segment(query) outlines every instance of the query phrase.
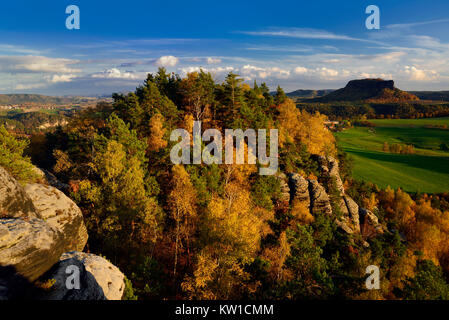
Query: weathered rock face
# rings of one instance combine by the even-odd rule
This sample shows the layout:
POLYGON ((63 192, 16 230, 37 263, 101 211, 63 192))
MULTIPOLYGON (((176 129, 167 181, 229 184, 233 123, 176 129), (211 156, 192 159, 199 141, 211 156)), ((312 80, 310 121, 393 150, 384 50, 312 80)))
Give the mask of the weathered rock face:
POLYGON ((290 188, 290 196, 293 202, 293 200, 295 200, 305 202, 306 206, 310 207, 309 183, 307 180, 300 175, 295 173, 290 173, 289 176, 289 180, 288 184, 290 188))
POLYGON ((341 196, 342 196, 346 193, 345 192, 342 180, 340 176, 338 163, 334 157, 328 156, 327 158, 320 156, 319 159, 320 167, 323 174, 331 178, 332 179, 331 181, 335 183, 335 187, 341 196))
POLYGON ((285 174, 281 172, 277 172, 275 176, 277 180, 278 180, 280 185, 281 193, 280 201, 285 204, 288 205, 288 204, 290 200, 290 189, 287 183, 287 178, 285 174))
POLYGON ((2 215, 0 217, 0 300, 7 299, 56 299, 77 300, 120 299, 124 291, 124 275, 114 266, 106 260, 98 256, 77 252, 61 255, 65 252, 84 249, 87 239, 87 232, 83 220, 82 213, 75 203, 56 188, 40 184, 30 184, 23 188, 7 171, 0 167, 0 207, 2 215), (64 284, 67 278, 66 269, 70 265, 79 266, 81 290, 68 290, 64 284), (56 283, 50 290, 36 286, 34 280, 41 280, 44 274, 46 279, 55 279, 56 283))
POLYGON ((32 202, 23 189, 23 188, 4 168, 0 167, 0 218, 17 218, 21 217, 25 218, 34 218, 38 217, 32 202))
POLYGON ((39 294, 36 298, 40 300, 107 300, 101 286, 100 286, 92 273, 88 271, 82 261, 75 258, 68 258, 60 261, 49 271, 49 275, 45 277, 49 279, 49 280, 54 279, 54 283, 50 288, 39 294), (68 277, 75 275, 75 272, 77 273, 79 281, 79 288, 68 288, 67 282, 72 285, 74 280, 68 277), (75 267, 77 271, 74 270, 75 267))
POLYGON ((64 251, 63 236, 60 231, 46 223, 40 219, 34 218, 27 221, 20 219, 0 219, 0 267, 12 266, 18 274, 31 281, 35 280, 57 262, 64 251))
POLYGON ((72 200, 67 197, 64 193, 53 187, 40 184, 29 184, 25 186, 25 191, 32 201, 39 215, 51 226, 61 231, 64 238, 64 252, 75 250, 79 251, 82 250, 87 242, 88 237, 86 228, 83 221, 83 217, 81 211, 72 200))
POLYGON ((312 214, 316 214, 316 213, 320 212, 328 214, 332 214, 332 208, 330 203, 330 199, 324 187, 319 184, 317 180, 309 180, 309 192, 310 196, 311 210, 312 214))
POLYGON ((326 157, 320 156, 318 159, 323 177, 327 177, 328 182, 327 189, 335 188, 338 196, 341 197, 338 201, 338 207, 342 215, 338 223, 339 226, 348 233, 360 233, 359 210, 359 206, 354 202, 352 198, 346 195, 341 177, 340 176, 338 163, 336 159, 330 156, 326 157))
POLYGON ((125 287, 124 278, 124 274, 115 266, 105 259, 96 255, 79 252, 69 252, 61 255, 61 261, 68 259, 74 259, 82 263, 85 267, 87 272, 91 273, 102 290, 105 296, 109 300, 120 300, 123 295, 125 287))
POLYGON ((339 171, 338 161, 332 157, 323 157, 321 156, 317 158, 322 176, 326 182, 325 187, 316 180, 309 180, 296 173, 288 173, 288 185, 290 189, 290 202, 294 201, 301 201, 305 203, 309 209, 311 214, 315 215, 320 212, 330 215, 335 214, 332 209, 331 200, 326 190, 333 190, 334 187, 336 191, 333 195, 337 197, 336 201, 337 207, 340 212, 341 216, 335 218, 335 223, 343 230, 349 234, 361 234, 366 239, 371 236, 383 232, 383 227, 378 221, 377 217, 371 212, 360 208, 354 200, 345 193, 344 186, 339 171))

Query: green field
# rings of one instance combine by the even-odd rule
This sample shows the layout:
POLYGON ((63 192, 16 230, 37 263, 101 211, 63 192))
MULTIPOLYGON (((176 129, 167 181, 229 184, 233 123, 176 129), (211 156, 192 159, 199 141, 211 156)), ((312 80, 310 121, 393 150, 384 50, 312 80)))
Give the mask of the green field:
POLYGON ((389 186, 396 188, 400 187, 405 190, 411 192, 419 191, 429 193, 436 193, 449 191, 449 152, 440 150, 441 144, 449 145, 449 130, 426 127, 430 126, 449 126, 449 118, 434 118, 430 119, 410 119, 390 120, 386 119, 369 121, 377 125, 373 128, 356 127, 336 133, 337 140, 340 147, 347 152, 354 161, 354 167, 353 174, 356 179, 374 182, 381 188, 389 186), (411 155, 387 153, 382 151, 383 142, 391 144, 397 143, 402 145, 411 144, 415 147, 416 153, 411 155))

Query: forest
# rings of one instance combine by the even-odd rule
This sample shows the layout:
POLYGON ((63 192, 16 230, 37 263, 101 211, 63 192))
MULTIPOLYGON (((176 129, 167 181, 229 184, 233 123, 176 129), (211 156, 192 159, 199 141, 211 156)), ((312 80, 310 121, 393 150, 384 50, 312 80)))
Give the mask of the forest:
POLYGON ((362 118, 377 119, 415 119, 437 117, 445 117, 449 115, 449 104, 446 102, 391 102, 380 103, 360 102, 340 102, 318 103, 309 103, 299 102, 297 107, 310 113, 318 112, 329 117, 330 120, 354 120, 362 118))
MULTIPOLYGON (((298 108, 279 86, 273 96, 265 83, 248 86, 238 74, 229 73, 223 83, 216 83, 211 74, 203 71, 190 73, 183 77, 160 68, 156 74, 149 74, 144 83, 128 94, 113 94, 113 103, 102 103, 77 114, 67 125, 46 133, 34 133, 29 140, 15 136, 0 126, 0 164, 22 182, 36 179, 31 168, 32 164, 51 172, 62 182, 70 186, 68 194, 82 210, 89 236, 86 251, 104 256, 122 270, 127 278, 124 299, 134 300, 157 299, 449 299, 449 197, 445 195, 409 194, 399 189, 381 189, 372 183, 353 180, 351 173, 351 162, 345 153, 337 148, 334 135, 323 125, 328 119, 324 110, 298 108), (335 218, 323 212, 310 212, 300 203, 285 203, 282 199, 280 180, 275 176, 259 176, 257 166, 248 164, 174 165, 170 160, 170 149, 176 143, 169 140, 171 131, 181 127, 192 133, 193 121, 202 121, 202 128, 279 129, 279 173, 294 173, 320 181, 326 179, 318 169, 316 156, 331 156, 338 159, 345 190, 357 203, 374 213, 386 230, 381 234, 363 239, 345 232, 335 223, 335 218), (365 267, 376 264, 381 270, 380 290, 365 290, 365 267)), ((337 203, 331 199, 335 191, 331 186, 328 191, 334 212, 338 215, 337 203)))

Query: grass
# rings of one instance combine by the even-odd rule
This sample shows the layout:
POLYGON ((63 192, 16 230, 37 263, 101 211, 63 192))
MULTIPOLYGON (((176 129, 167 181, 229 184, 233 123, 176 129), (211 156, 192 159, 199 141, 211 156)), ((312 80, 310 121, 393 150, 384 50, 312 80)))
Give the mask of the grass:
POLYGON ((440 144, 445 143, 449 146, 449 130, 425 127, 431 125, 436 126, 449 125, 449 118, 434 118, 428 119, 371 120, 376 126, 375 128, 355 127, 336 134, 338 145, 349 154, 354 161, 354 167, 353 174, 356 179, 374 182, 381 188, 390 187, 403 189, 410 192, 417 192, 436 193, 449 191, 449 152, 440 150, 440 144), (386 153, 382 151, 383 142, 414 145, 416 154, 408 155, 386 153))

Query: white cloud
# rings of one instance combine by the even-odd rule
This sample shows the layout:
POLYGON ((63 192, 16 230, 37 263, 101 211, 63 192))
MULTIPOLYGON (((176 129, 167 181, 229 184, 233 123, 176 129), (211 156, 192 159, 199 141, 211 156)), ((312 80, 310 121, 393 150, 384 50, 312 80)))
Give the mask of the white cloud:
POLYGON ((41 53, 40 51, 32 49, 25 48, 21 46, 12 45, 8 44, 0 44, 0 52, 2 51, 4 52, 20 54, 32 54, 37 55, 41 53))
POLYGON ((230 72, 235 71, 237 71, 237 69, 233 67, 230 66, 224 67, 206 68, 197 66, 190 66, 186 67, 183 67, 178 69, 178 70, 182 76, 184 76, 188 73, 196 72, 200 72, 201 69, 205 72, 209 72, 213 75, 218 76, 223 76, 230 72))
POLYGON ((337 34, 324 30, 315 29, 307 28, 273 28, 268 30, 256 31, 243 31, 239 33, 250 35, 257 36, 283 37, 305 39, 333 40, 340 40, 355 41, 368 42, 379 43, 376 41, 365 39, 356 38, 344 35, 337 34))
POLYGON ((417 67, 413 66, 405 66, 402 72, 401 73, 406 75, 410 81, 429 81, 434 80, 437 78, 438 74, 436 71, 432 70, 426 70, 418 69, 417 67))
POLYGON ((163 67, 173 67, 177 65, 179 61, 179 60, 177 57, 169 55, 170 56, 162 56, 158 59, 156 61, 156 65, 163 67))
POLYGON ((248 80, 251 80, 256 78, 265 79, 269 77, 271 77, 279 79, 285 79, 289 77, 290 75, 290 71, 288 70, 282 69, 278 67, 269 67, 267 68, 259 67, 251 65, 244 65, 243 67, 239 69, 240 73, 248 80))
POLYGON ((36 89, 44 87, 44 84, 40 83, 36 83, 32 84, 21 84, 15 85, 13 89, 16 90, 25 90, 36 89))
POLYGON ((437 20, 434 20, 419 22, 406 23, 398 24, 391 24, 386 26, 386 28, 392 29, 397 28, 409 28, 417 26, 427 25, 432 24, 449 22, 449 19, 441 19, 437 20))
POLYGON ((207 63, 210 64, 217 64, 222 62, 222 60, 218 58, 216 58, 208 57, 207 59, 207 63))
POLYGON ((52 58, 41 56, 25 55, 27 56, 0 56, 0 72, 13 73, 73 73, 82 72, 78 69, 71 68, 70 65, 75 64, 79 62, 78 60, 67 59, 61 58, 52 58))
POLYGON ((392 74, 378 73, 370 73, 362 72, 356 77, 359 78, 372 78, 370 79, 380 78, 385 80, 389 80, 393 79, 393 78, 392 74))
POLYGON ((71 82, 73 78, 77 77, 76 76, 72 74, 64 74, 60 75, 54 75, 50 78, 47 80, 52 83, 67 82, 71 82))
POLYGON ((112 68, 101 72, 92 74, 91 76, 92 78, 113 79, 137 79, 137 77, 134 73, 130 72, 122 72, 118 69, 116 68, 112 68))
POLYGON ((299 66, 294 69, 294 73, 300 75, 305 74, 309 71, 308 69, 304 67, 299 66))

